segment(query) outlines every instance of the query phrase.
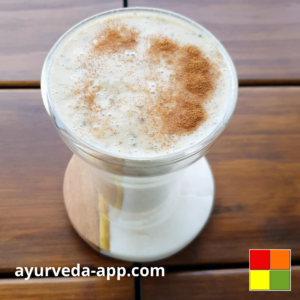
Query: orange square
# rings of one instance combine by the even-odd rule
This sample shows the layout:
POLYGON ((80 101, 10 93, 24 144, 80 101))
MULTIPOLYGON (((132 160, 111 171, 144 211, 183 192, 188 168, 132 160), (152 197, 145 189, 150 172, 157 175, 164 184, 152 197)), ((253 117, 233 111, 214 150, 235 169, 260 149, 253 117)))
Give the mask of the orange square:
POLYGON ((290 268, 290 250, 271 250, 270 257, 270 268, 273 270, 289 270, 290 268))

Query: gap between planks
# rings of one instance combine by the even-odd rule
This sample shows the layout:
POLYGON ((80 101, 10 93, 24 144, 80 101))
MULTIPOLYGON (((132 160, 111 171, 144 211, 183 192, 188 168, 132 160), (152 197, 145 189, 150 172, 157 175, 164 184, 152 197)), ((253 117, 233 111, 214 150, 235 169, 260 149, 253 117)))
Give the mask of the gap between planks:
MULTIPOLYGON (((264 79, 242 80, 244 79, 239 80, 239 87, 267 87, 278 86, 276 87, 283 86, 300 86, 300 78, 298 79, 264 79)), ((0 81, 0 89, 40 89, 40 81, 0 81)))

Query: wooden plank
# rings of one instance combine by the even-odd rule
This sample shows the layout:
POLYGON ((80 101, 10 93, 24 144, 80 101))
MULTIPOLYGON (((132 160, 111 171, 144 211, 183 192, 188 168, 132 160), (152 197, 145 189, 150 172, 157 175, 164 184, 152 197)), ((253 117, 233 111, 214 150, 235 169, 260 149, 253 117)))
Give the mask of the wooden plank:
POLYGON ((54 128, 44 109, 39 90, 0 90, 0 136, 1 140, 0 147, 0 226, 0 272, 13 272, 17 266, 23 267, 38 266, 58 267, 65 266, 75 266, 78 262, 81 266, 88 265, 97 266, 132 265, 111 259, 99 254, 79 238, 69 222, 63 202, 62 189, 63 178, 66 167, 71 156, 71 152, 59 137, 54 128))
MULTIPOLYGON (((248 248, 291 248, 293 260, 300 260, 300 251, 297 243, 300 235, 299 221, 300 211, 300 159, 298 153, 300 146, 300 134, 298 128, 300 121, 300 105, 299 100, 300 88, 286 87, 282 88, 241 88, 236 111, 227 129, 211 150, 208 156, 214 173, 216 186, 215 206, 212 217, 200 236, 188 247, 178 254, 160 263, 166 265, 181 265, 215 263, 248 262, 248 248), (284 125, 284 129, 278 126, 279 119, 284 125), (262 115, 268 119, 267 125, 262 115)), ((11 272, 18 266, 72 266, 78 263, 82 265, 101 266, 119 265, 123 263, 99 255, 82 241, 73 230, 67 218, 62 199, 62 185, 63 175, 71 153, 60 139, 44 110, 39 90, 0 90, 0 167, 0 272, 11 272)))
POLYGON ((300 51, 296 51, 300 48, 300 20, 299 16, 300 12, 300 2, 296 0, 266 0, 262 1, 258 0, 205 0, 201 1, 195 0, 188 0, 184 1, 178 0, 128 0, 129 6, 140 6, 157 7, 177 12, 186 16, 201 24, 213 33, 216 37, 220 39, 232 57, 236 66, 239 78, 243 84, 246 80, 256 84, 265 79, 268 83, 279 83, 283 81, 300 83, 300 51))
POLYGON ((157 299, 155 300, 166 299, 178 300, 185 299, 194 300, 198 299, 205 300, 241 300, 239 299, 250 300, 254 299, 259 300, 269 300, 267 299, 277 300, 281 299, 294 300, 299 299, 300 291, 300 287, 299 283, 300 277, 300 267, 292 267, 291 282, 292 290, 288 292, 249 292, 249 269, 217 270, 192 272, 170 273, 166 273, 165 277, 143 277, 143 290, 144 300, 157 299))
POLYGON ((187 265, 198 264, 248 262, 248 249, 253 248, 285 248, 292 249, 292 260, 300 260, 300 250, 298 246, 300 209, 300 158, 299 154, 300 144, 300 104, 299 100, 300 88, 287 87, 283 88, 264 88, 240 88, 237 107, 233 117, 225 131, 210 151, 207 157, 211 165, 215 179, 215 204, 212 216, 204 230, 191 245, 176 255, 160 262, 161 265, 187 265))
POLYGON ((104 300, 108 300, 112 299, 117 300, 134 299, 134 287, 133 278, 124 277, 119 282, 114 276, 109 280, 101 277, 97 278, 97 277, 84 278, 52 278, 30 279, 28 282, 23 279, 8 279, 0 280, 0 294, 2 300, 14 300, 18 299, 35 300, 58 300, 69 299, 80 300, 84 299, 89 300, 99 299, 104 300))
POLYGON ((35 84, 39 83, 42 66, 47 54, 52 46, 61 35, 71 27, 80 21, 88 17, 107 10, 123 7, 123 0, 84 0, 63 0, 42 1, 36 0, 27 1, 25 0, 5 0, 0 3, 0 72, 0 77, 1 85, 12 85, 11 81, 15 81, 24 86, 24 82, 31 86, 33 80, 35 84))

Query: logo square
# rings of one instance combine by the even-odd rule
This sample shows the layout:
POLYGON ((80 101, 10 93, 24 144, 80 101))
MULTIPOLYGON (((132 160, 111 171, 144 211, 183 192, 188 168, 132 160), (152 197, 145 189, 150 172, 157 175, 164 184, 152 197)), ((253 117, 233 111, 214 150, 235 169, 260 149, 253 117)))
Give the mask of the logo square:
POLYGON ((291 290, 290 279, 290 270, 271 270, 270 273, 270 290, 291 290))
POLYGON ((250 250, 250 269, 253 270, 269 270, 270 268, 270 250, 250 250))
POLYGON ((270 271, 268 270, 250 270, 250 290, 270 290, 270 271))
POLYGON ((290 254, 290 250, 271 250, 270 257, 270 268, 273 270, 289 270, 290 268, 290 259, 291 261, 290 254))
POLYGON ((249 249, 249 291, 291 291, 291 249, 249 249))

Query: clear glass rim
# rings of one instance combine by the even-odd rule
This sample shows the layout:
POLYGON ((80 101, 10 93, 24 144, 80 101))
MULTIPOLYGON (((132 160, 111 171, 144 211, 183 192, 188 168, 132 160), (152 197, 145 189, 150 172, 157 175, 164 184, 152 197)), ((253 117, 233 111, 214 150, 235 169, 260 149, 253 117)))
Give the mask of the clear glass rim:
POLYGON ((224 130, 231 118, 236 105, 238 92, 238 82, 235 68, 230 56, 221 43, 212 33, 196 22, 186 17, 171 11, 156 8, 144 7, 132 7, 130 8, 123 8, 106 11, 92 16, 83 20, 72 27, 61 36, 53 46, 49 52, 45 60, 42 71, 41 80, 41 91, 42 97, 45 107, 55 126, 57 126, 57 121, 63 126, 63 130, 65 131, 76 140, 76 144, 78 144, 89 150, 93 151, 93 154, 89 153, 88 154, 95 157, 95 153, 101 154, 101 159, 105 156, 111 159, 122 160, 134 163, 145 162, 150 162, 154 163, 158 162, 175 161, 194 155, 219 136, 220 133, 224 130), (147 157, 135 157, 123 155, 118 155, 98 148, 87 142, 71 131, 59 117, 59 116, 51 102, 51 95, 49 90, 48 81, 49 70, 51 63, 52 56, 64 40, 77 29, 83 25, 95 19, 116 13, 129 12, 127 11, 138 12, 144 12, 161 14, 173 17, 181 20, 199 29, 212 38, 216 43, 219 51, 225 60, 230 76, 231 85, 230 96, 231 98, 227 110, 218 126, 209 135, 192 146, 186 148, 174 153, 147 157))

